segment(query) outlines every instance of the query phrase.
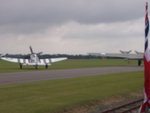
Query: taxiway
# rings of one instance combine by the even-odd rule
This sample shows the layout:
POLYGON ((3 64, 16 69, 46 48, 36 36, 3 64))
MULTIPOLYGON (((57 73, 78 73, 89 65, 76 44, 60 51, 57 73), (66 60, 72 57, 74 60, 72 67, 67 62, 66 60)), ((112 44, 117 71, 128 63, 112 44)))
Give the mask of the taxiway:
POLYGON ((74 69, 60 70, 48 70, 40 71, 36 70, 36 71, 23 72, 7 73, 0 73, 0 84, 4 84, 21 83, 30 82, 34 81, 49 80, 54 79, 58 79, 73 78, 83 76, 87 76, 104 75, 116 73, 128 72, 137 71, 142 71, 143 69, 143 67, 130 67, 124 66, 126 67, 107 67, 91 68, 74 69))

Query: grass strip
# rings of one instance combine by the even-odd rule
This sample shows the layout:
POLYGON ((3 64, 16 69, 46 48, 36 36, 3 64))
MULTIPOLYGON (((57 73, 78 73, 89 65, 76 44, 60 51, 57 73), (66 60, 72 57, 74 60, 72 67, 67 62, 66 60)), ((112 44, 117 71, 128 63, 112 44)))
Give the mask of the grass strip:
POLYGON ((50 80, 46 81, 36 82, 25 84, 2 85, 0 85, 0 112, 3 113, 47 113, 64 112, 62 111, 67 110, 88 104, 92 102, 106 99, 115 96, 121 96, 123 97, 135 92, 140 91, 143 89, 143 72, 129 72, 131 73, 110 74, 112 75, 103 76, 99 76, 83 77, 67 79, 55 80, 50 80))

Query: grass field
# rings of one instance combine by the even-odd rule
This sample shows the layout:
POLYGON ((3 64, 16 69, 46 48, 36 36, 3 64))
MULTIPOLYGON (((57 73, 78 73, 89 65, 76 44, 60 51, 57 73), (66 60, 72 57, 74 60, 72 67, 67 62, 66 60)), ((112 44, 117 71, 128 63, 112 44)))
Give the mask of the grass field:
MULTIPOLYGON (((77 78, 66 79, 58 80, 53 80, 23 84, 0 85, 0 113, 53 113, 58 112, 62 113, 62 111, 67 110, 74 108, 79 108, 77 107, 87 105, 89 104, 96 101, 100 101, 105 99, 109 100, 109 98, 117 96, 125 97, 129 97, 134 93, 136 93, 143 90, 143 72, 129 72, 131 73, 116 74, 104 76, 81 77, 77 78)), ((69 62, 71 61, 66 61, 69 62)))
MULTIPOLYGON (((71 60, 70 59, 65 61, 55 63, 50 66, 49 65, 49 69, 63 69, 78 68, 96 67, 111 66, 118 66, 133 65, 137 65, 137 61, 131 60, 128 62, 127 60, 121 59, 77 59, 79 60, 75 59, 71 60)), ((5 72, 12 72, 23 71, 27 71, 34 70, 34 67, 30 66, 24 66, 22 70, 19 69, 19 65, 15 63, 6 62, 1 60, 0 61, 0 73, 5 72)), ((39 67, 39 70, 45 70, 45 69, 44 65, 43 67, 39 67)))

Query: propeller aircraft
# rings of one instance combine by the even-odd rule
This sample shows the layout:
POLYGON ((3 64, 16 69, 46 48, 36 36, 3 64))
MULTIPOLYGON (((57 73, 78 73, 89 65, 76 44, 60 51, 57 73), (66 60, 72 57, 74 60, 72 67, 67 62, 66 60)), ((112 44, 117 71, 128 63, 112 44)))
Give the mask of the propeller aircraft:
POLYGON ((57 62, 62 61, 67 59, 67 57, 52 58, 42 58, 38 57, 42 54, 42 52, 36 53, 34 53, 32 47, 30 46, 29 48, 31 53, 30 53, 28 58, 24 57, 26 58, 16 58, 8 56, 2 55, 0 57, 1 60, 4 60, 10 62, 18 63, 20 67, 21 70, 23 67, 23 65, 31 65, 35 67, 37 70, 38 66, 45 66, 46 70, 48 67, 48 66, 55 62, 57 62))

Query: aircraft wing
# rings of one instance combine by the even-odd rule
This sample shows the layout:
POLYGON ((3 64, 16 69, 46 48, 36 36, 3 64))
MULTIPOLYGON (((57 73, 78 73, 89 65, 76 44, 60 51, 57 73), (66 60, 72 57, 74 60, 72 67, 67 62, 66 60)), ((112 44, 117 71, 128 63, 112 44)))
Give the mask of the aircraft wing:
POLYGON ((28 64, 30 62, 29 59, 19 58, 4 57, 2 55, 1 59, 6 61, 15 63, 28 64))
POLYGON ((143 59, 143 54, 106 54, 106 57, 113 58, 119 58, 132 59, 138 59, 136 60, 140 59, 143 59))
MULTIPOLYGON (((11 62, 18 63, 18 58, 5 57, 1 57, 1 59, 7 61, 11 62)), ((23 60, 23 59, 22 58, 22 60, 23 60)))
MULTIPOLYGON (((1 57, 1 59, 9 62, 19 63, 24 64, 29 64, 33 62, 30 62, 30 59, 17 58, 5 57, 1 57)), ((43 64, 47 63, 45 64, 52 63, 62 61, 67 59, 67 57, 61 57, 59 58, 44 58, 46 59, 42 58, 44 59, 39 59, 38 65, 39 64, 43 64)))
POLYGON ((62 57, 58 58, 51 58, 51 61, 52 63, 61 61, 66 60, 67 60, 67 57, 62 57))
POLYGON ((127 54, 113 53, 91 53, 88 55, 96 56, 104 58, 119 58, 132 59, 138 60, 139 59, 143 59, 143 54, 127 54))
POLYGON ((57 62, 65 60, 67 60, 67 57, 60 57, 56 58, 42 58, 38 59, 41 61, 39 61, 42 65, 43 63, 46 64, 44 63, 48 64, 57 62))
POLYGON ((139 59, 143 59, 143 54, 129 54, 128 57, 125 58, 129 59, 133 59, 138 60, 139 59))

